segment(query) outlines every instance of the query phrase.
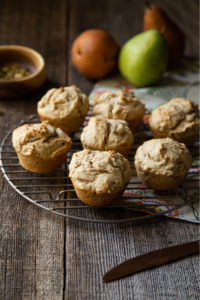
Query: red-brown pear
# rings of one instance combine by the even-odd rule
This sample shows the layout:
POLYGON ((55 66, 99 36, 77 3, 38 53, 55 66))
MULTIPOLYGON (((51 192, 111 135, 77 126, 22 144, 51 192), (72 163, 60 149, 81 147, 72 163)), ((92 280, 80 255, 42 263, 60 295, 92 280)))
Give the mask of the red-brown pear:
POLYGON ((80 73, 87 77, 92 79, 96 79, 101 78, 106 76, 114 70, 117 66, 117 61, 119 49, 119 46, 110 34, 102 30, 95 29, 91 29, 83 32, 76 38, 72 45, 71 54, 73 63, 80 73))
POLYGON ((168 59, 170 64, 172 64, 176 62, 182 57, 184 50, 185 42, 185 38, 184 34, 180 28, 175 24, 161 8, 155 5, 150 4, 146 1, 146 7, 144 15, 143 24, 143 31, 145 31, 153 29, 157 29, 162 34, 163 34, 167 41, 168 45, 168 59))

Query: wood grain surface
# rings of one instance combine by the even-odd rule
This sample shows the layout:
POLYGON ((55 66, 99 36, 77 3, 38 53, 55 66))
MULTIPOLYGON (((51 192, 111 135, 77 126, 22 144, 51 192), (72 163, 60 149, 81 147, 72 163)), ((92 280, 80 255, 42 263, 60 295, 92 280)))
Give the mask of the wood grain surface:
MULTIPOLYGON (((146 272, 142 272, 131 277, 107 284, 102 283, 102 275, 113 266, 125 260, 152 250, 198 239, 199 231, 197 225, 185 222, 163 218, 150 223, 110 225, 81 223, 60 218, 43 211, 27 202, 15 193, 0 175, 1 196, 0 203, 0 300, 42 299, 53 300, 83 300, 136 300, 153 299, 158 300, 175 299, 199 299, 198 269, 199 261, 197 256, 187 258, 169 265, 163 266, 146 272)), ((129 1, 111 0, 94 1, 62 0, 57 1, 39 0, 31 1, 21 0, 1 0, 0 7, 0 44, 18 44, 33 47, 43 55, 47 64, 47 81, 43 89, 30 97, 16 100, 0 100, 0 109, 3 113, 0 117, 0 140, 6 132, 19 124, 20 120, 36 112, 36 105, 41 96, 49 87, 75 84, 88 94, 95 82, 86 79, 77 72, 72 65, 70 58, 70 47, 76 36, 85 29, 94 28, 101 28, 110 32, 120 44, 124 42, 135 34, 141 31, 144 3, 136 0, 129 1)), ((190 56, 198 56, 198 1, 172 1, 162 0, 162 6, 177 22, 183 29, 187 37, 186 54, 190 56)))

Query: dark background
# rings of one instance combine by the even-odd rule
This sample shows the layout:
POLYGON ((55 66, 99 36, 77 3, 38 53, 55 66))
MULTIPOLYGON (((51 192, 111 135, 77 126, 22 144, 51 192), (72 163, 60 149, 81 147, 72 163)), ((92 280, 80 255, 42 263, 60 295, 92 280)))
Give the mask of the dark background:
MULTIPOLYGON (((117 42, 121 45, 136 34, 142 32, 142 24, 145 5, 145 1, 141 1, 133 0, 129 1, 115 0, 105 0, 99 1, 87 0, 61 1, 45 0, 25 1, 1 0, 1 13, 0 44, 19 44, 32 47, 39 51, 44 57, 47 63, 47 71, 48 79, 58 85, 62 85, 69 81, 78 82, 80 86, 85 92, 90 92, 91 84, 75 71, 71 72, 72 66, 70 59, 70 50, 73 40, 83 31, 87 29, 96 28, 104 29, 113 35, 117 42), (51 70, 51 64, 55 64, 57 69, 51 70)), ((186 0, 172 1, 165 0, 161 1, 153 1, 153 3, 160 5, 185 33, 186 39, 185 56, 198 57, 199 49, 199 20, 198 16, 199 10, 199 2, 195 0, 190 1, 186 0)))

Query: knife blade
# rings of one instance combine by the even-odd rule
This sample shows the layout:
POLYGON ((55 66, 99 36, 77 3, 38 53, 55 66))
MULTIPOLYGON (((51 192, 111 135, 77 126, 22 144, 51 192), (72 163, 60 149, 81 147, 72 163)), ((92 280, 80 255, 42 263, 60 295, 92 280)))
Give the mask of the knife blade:
POLYGON ((165 248, 153 251, 136 257, 128 260, 118 265, 107 272, 103 277, 103 281, 106 283, 128 276, 144 270, 164 264, 171 262, 190 255, 195 254, 199 252, 200 240, 175 246, 165 248))

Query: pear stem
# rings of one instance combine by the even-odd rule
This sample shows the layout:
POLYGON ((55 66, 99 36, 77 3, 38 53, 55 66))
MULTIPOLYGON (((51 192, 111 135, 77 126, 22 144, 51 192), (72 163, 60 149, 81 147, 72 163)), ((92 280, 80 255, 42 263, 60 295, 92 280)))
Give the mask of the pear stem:
POLYGON ((148 0, 146 0, 145 2, 146 8, 147 6, 150 10, 152 8, 151 5, 148 0))
POLYGON ((163 25, 160 31, 161 34, 164 35, 166 31, 166 25, 163 25))

